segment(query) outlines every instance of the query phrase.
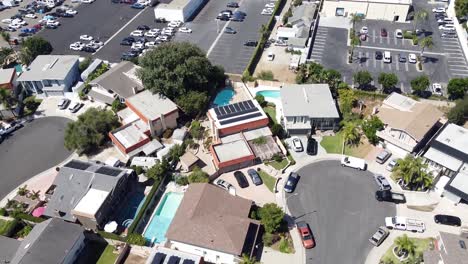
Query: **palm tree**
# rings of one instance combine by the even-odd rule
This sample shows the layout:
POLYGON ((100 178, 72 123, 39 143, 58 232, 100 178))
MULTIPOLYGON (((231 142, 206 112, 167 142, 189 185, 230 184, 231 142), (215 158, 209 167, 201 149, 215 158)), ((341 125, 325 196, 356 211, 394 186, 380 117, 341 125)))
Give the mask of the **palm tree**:
POLYGON ((23 196, 24 196, 29 193, 28 188, 27 190, 27 185, 23 185, 25 186, 19 188, 17 192, 18 195, 23 196))
POLYGON ((358 144, 360 140, 360 133, 358 128, 358 124, 355 123, 357 122, 346 122, 344 125, 343 130, 344 142, 347 144, 351 145, 358 144))
POLYGON ((412 240, 405 234, 404 235, 396 238, 395 240, 395 244, 397 248, 398 252, 404 252, 411 256, 414 255, 416 248, 416 246, 412 240))
POLYGON ((348 62, 352 62, 355 47, 361 44, 360 38, 356 35, 352 35, 351 38, 351 46, 350 57, 350 61, 348 62))
POLYGON ((419 42, 420 48, 421 46, 421 51, 420 55, 422 58, 425 48, 427 48, 431 49, 434 45, 434 44, 433 40, 431 36, 427 36, 429 37, 422 38, 419 42))
POLYGON ((427 164, 424 164, 421 157, 416 158, 412 155, 408 155, 403 159, 398 159, 398 165, 393 172, 396 177, 403 180, 404 184, 410 188, 410 189, 427 188, 431 186, 433 180, 429 173, 427 173, 427 164))
POLYGON ((414 31, 416 31, 416 27, 418 23, 418 22, 423 21, 428 19, 428 12, 426 10, 422 9, 422 10, 417 11, 414 16, 414 21, 413 25, 414 27, 414 31))
POLYGON ((250 258, 247 254, 243 254, 242 257, 242 259, 240 263, 243 264, 255 264, 256 262, 255 258, 250 258))
POLYGON ((39 199, 40 195, 40 191, 32 191, 31 194, 30 198, 33 200, 39 199))
POLYGON ((425 171, 421 171, 421 173, 415 177, 414 182, 415 185, 417 190, 425 190, 431 187, 433 182, 433 178, 429 173, 425 171))
POLYGON ((363 18, 361 17, 363 16, 361 16, 356 13, 350 15, 350 22, 352 25, 352 32, 354 36, 355 30, 355 25, 357 22, 361 22, 363 18))

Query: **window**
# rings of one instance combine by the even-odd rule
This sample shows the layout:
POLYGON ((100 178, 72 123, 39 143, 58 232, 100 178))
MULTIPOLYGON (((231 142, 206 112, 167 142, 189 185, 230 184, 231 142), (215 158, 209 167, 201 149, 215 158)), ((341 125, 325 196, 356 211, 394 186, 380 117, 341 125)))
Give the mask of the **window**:
POLYGON ((335 15, 338 16, 344 16, 344 8, 336 8, 336 12, 335 15))

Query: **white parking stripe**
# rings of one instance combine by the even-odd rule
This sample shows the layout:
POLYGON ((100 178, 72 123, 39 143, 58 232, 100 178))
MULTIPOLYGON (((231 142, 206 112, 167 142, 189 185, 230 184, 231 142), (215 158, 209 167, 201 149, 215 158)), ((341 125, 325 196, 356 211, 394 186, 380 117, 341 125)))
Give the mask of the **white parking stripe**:
POLYGON ((376 68, 376 62, 377 62, 375 58, 373 60, 373 68, 376 68))
POLYGON ((369 65, 369 54, 370 53, 366 52, 366 67, 370 66, 369 65))
POLYGON ((379 61, 381 62, 380 65, 380 69, 383 69, 384 65, 383 60, 379 61))
POLYGON ((394 40, 394 44, 397 45, 397 38, 395 36, 394 40))
POLYGON ((449 67, 453 68, 451 67, 462 68, 467 68, 468 70, 468 66, 464 65, 457 65, 449 64, 449 67))
MULTIPOLYGON (((386 51, 404 52, 416 52, 414 51, 405 49, 391 48, 385 48, 386 51)), ((382 47, 366 46, 363 45, 359 47, 362 48, 377 50, 382 50, 382 47)), ((430 52, 424 52, 424 54, 429 55, 443 55, 446 53, 430 52)))
POLYGON ((467 72, 468 72, 468 69, 455 69, 451 68, 450 70, 452 71, 467 72))
POLYGON ((373 30, 373 41, 375 44, 375 39, 376 35, 375 34, 375 30, 373 30))
POLYGON ((399 71, 399 66, 398 57, 396 54, 395 56, 396 70, 399 71))
POLYGON ((392 65, 393 64, 389 63, 388 62, 389 70, 392 70, 392 65))
POLYGON ((405 69, 407 73, 409 71, 409 67, 408 63, 405 63, 405 69))
POLYGON ((444 50, 448 50, 451 51, 449 50, 461 51, 461 49, 460 48, 456 48, 450 47, 451 48, 444 47, 444 50))
POLYGON ((468 74, 458 73, 452 73, 452 75, 463 76, 468 76, 468 74))
POLYGON ((390 45, 390 34, 387 38, 387 44, 390 45))

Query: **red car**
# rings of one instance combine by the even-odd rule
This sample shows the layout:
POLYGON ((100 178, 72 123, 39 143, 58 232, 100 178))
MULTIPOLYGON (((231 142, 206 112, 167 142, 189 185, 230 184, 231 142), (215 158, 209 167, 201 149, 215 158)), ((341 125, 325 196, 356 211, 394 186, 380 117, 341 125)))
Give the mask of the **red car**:
POLYGON ((388 35, 387 30, 384 28, 382 28, 380 32, 382 38, 383 37, 387 37, 388 35))
POLYGON ((315 247, 315 242, 312 236, 311 230, 306 222, 301 221, 296 223, 296 226, 301 237, 303 245, 306 249, 309 249, 315 247))

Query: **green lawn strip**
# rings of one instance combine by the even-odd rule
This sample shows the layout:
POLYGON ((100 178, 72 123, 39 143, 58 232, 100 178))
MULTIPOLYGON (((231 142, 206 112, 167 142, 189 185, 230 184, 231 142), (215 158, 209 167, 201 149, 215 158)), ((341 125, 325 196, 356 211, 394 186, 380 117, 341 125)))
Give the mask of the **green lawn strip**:
POLYGON ((262 170, 258 172, 263 182, 271 192, 274 192, 274 188, 276 181, 276 179, 267 173, 262 170))
POLYGON ((334 136, 324 136, 321 141, 320 144, 326 151, 328 153, 335 153, 340 154, 342 153, 343 139, 343 138, 340 132, 339 132, 334 136))
MULTIPOLYGON (((422 239, 418 238, 410 238, 410 240, 414 242, 416 246, 415 254, 417 255, 421 254, 422 256, 423 251, 429 249, 431 244, 432 238, 426 238, 422 239)), ((392 245, 386 252, 383 256, 381 260, 389 262, 394 261, 390 263, 400 264, 401 263, 395 256, 392 251, 396 244, 392 244, 392 245)))
POLYGON ((263 108, 264 112, 270 117, 274 124, 277 124, 276 115, 276 108, 271 106, 267 106, 263 108))
POLYGON ((118 254, 113 253, 114 247, 108 244, 97 262, 97 264, 114 264, 114 263, 118 256, 118 254))
POLYGON ((274 161, 272 161, 266 164, 271 166, 277 170, 282 170, 288 163, 288 159, 284 159, 280 162, 274 161))

